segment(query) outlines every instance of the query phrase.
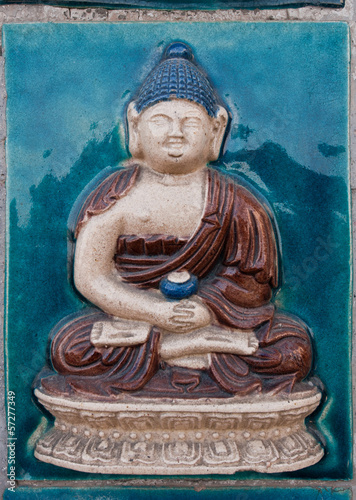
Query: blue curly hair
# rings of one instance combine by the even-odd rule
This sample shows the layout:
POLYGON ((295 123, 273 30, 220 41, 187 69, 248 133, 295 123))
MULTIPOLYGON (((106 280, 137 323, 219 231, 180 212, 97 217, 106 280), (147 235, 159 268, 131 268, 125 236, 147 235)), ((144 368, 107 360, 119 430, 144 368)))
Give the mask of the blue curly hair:
POLYGON ((215 117, 219 107, 218 98, 207 77, 199 67, 195 64, 192 49, 187 45, 181 42, 174 42, 167 47, 160 63, 153 69, 144 82, 138 92, 135 99, 135 109, 139 113, 149 107, 163 101, 168 101, 172 99, 185 99, 202 105, 210 116, 215 117))

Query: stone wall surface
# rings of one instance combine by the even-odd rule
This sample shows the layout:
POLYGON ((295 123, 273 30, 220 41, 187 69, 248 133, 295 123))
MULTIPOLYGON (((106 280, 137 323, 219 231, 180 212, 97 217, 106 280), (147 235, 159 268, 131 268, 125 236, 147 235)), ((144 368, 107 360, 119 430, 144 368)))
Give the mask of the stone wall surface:
MULTIPOLYGON (((242 21, 266 22, 277 21, 310 22, 322 22, 343 21, 349 24, 351 32, 350 117, 350 130, 351 184, 353 203, 353 214, 354 242, 356 234, 356 70, 356 0, 346 0, 345 7, 341 9, 310 7, 290 9, 243 10, 197 11, 190 10, 184 11, 173 10, 129 9, 81 8, 63 8, 39 5, 0 5, 0 24, 23 23, 94 23, 109 22, 118 23, 127 21, 144 22, 167 21, 183 22, 242 21)), ((108 486, 112 485, 156 487, 160 486, 181 487, 191 487, 198 491, 207 488, 262 487, 267 484, 269 488, 278 487, 312 487, 316 488, 327 487, 351 487, 356 496, 356 478, 350 482, 314 481, 291 480, 287 481, 265 480, 255 481, 217 480, 209 479, 192 480, 162 479, 158 480, 133 478, 120 481, 90 481, 91 486, 108 486)), ((6 103, 6 94, 4 76, 4 59, 0 56, 0 301, 3 302, 5 265, 4 260, 5 238, 5 185, 6 165, 5 161, 6 127, 5 115, 6 103)), ((6 487, 6 429, 4 402, 4 360, 1 354, 0 377, 0 474, 1 478, 0 489, 1 495, 6 487)), ((54 486, 51 482, 21 481, 22 486, 54 486)), ((77 481, 76 486, 84 487, 87 483, 83 481, 77 481)), ((3 352, 3 338, 0 334, 0 352, 3 352)), ((0 314, 0 331, 3 327, 3 314, 0 314)), ((66 486, 71 484, 62 481, 58 486, 66 486)), ((354 313, 356 310, 356 294, 354 294, 354 313)), ((356 359, 354 354, 353 364, 355 367, 356 359)), ((355 388, 355 374, 353 383, 355 388)))

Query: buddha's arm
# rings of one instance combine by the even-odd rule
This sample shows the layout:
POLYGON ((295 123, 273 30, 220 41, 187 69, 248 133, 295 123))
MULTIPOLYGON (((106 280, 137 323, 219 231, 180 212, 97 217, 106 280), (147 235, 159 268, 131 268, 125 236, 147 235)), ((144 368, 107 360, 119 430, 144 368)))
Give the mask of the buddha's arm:
POLYGON ((163 306, 161 297, 149 291, 142 291, 122 282, 114 264, 114 257, 118 235, 120 228, 120 215, 115 205, 113 208, 97 216, 92 217, 81 230, 78 236, 76 244, 74 268, 74 278, 75 286, 82 295, 105 312, 111 315, 127 319, 147 321, 154 325, 157 321, 157 311, 163 306))
POLYGON ((198 301, 194 303, 193 300, 186 308, 183 304, 168 301, 158 292, 154 290, 140 290, 133 286, 122 281, 114 263, 117 239, 120 232, 120 222, 121 218, 118 207, 114 205, 111 209, 97 216, 93 216, 82 228, 77 238, 75 255, 74 272, 74 279, 75 285, 79 292, 92 303, 108 314, 124 319, 142 321, 176 332, 184 333, 192 329, 208 324, 210 317, 205 306, 198 301))

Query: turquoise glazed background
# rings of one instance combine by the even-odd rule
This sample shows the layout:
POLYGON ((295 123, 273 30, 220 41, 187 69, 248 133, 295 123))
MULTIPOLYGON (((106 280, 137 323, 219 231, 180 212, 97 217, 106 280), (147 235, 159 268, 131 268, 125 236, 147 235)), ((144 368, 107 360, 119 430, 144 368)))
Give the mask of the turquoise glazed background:
MULTIPOLYGON (((175 39, 188 42, 232 113, 233 119, 225 153, 215 166, 239 178, 265 197, 273 209, 280 233, 284 271, 283 284, 274 299, 278 307, 299 315, 314 331, 315 357, 314 373, 324 382, 326 396, 320 408, 310 419, 326 446, 326 455, 319 464, 297 472, 262 476, 256 473, 241 473, 231 477, 242 479, 310 478, 347 479, 351 474, 351 403, 350 358, 351 343, 350 212, 348 158, 348 95, 349 37, 347 23, 165 23, 137 24, 124 23, 95 25, 37 24, 4 26, 7 100, 7 158, 8 172, 6 361, 7 365, 7 389, 16 392, 17 456, 16 470, 18 479, 64 479, 99 478, 93 474, 79 473, 39 462, 33 456, 34 443, 49 423, 32 400, 31 384, 45 363, 48 336, 51 329, 61 318, 86 306, 73 290, 71 262, 67 257, 72 248, 72 207, 83 199, 82 190, 97 176, 101 177, 128 157, 125 142, 124 109, 149 71, 158 61, 166 45, 175 39)), ((214 476, 222 480, 232 476, 214 476)))
POLYGON ((348 500, 352 498, 350 490, 338 488, 332 489, 313 489, 309 488, 293 489, 272 489, 268 488, 254 489, 206 490, 198 492, 185 489, 155 489, 107 488, 92 488, 88 489, 84 488, 55 488, 51 489, 47 488, 16 488, 15 493, 7 491, 4 496, 4 500, 9 500, 13 498, 16 500, 47 500, 54 497, 58 500, 117 500, 165 500, 168 494, 171 500, 181 500, 185 498, 189 498, 189 500, 275 500, 276 496, 279 500, 348 500))

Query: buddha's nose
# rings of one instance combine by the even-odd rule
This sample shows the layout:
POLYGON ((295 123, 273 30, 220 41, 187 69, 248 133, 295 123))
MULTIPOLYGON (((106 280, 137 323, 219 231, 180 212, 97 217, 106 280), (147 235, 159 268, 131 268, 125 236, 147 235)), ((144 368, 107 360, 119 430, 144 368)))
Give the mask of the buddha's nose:
POLYGON ((170 136, 177 137, 183 137, 182 126, 182 121, 177 118, 173 120, 172 119, 170 134, 170 136))

